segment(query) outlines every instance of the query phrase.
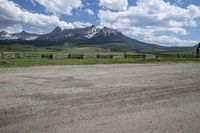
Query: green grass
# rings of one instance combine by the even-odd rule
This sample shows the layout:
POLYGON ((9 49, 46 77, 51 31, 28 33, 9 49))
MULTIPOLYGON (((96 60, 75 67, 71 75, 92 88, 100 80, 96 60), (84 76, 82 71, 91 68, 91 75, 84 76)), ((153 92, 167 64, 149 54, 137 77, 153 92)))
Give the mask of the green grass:
MULTIPOLYGON (((194 58, 161 58, 157 59, 156 60, 155 55, 148 55, 146 59, 138 58, 120 59, 122 58, 116 59, 95 59, 97 54, 102 55, 112 55, 123 56, 125 52, 114 52, 107 48, 93 47, 86 47, 88 46, 80 47, 66 47, 65 49, 61 50, 56 50, 38 49, 23 47, 19 46, 16 44, 12 46, 0 46, 0 57, 2 53, 4 53, 3 55, 4 59, 2 60, 0 59, 0 67, 22 67, 37 66, 58 65, 73 65, 100 64, 104 64, 125 63, 169 63, 190 62, 200 62, 200 59, 194 58), (86 57, 91 59, 66 59, 66 54, 84 54, 86 57), (52 54, 56 58, 54 59, 41 59, 41 54, 52 54), (57 57, 63 59, 56 59, 57 57), (17 58, 21 58, 22 59, 17 59, 17 58)), ((184 52, 169 52, 169 54, 191 54, 195 52, 193 51, 188 51, 184 52)), ((130 51, 125 53, 130 54, 142 54, 136 51, 130 51)))
POLYGON ((162 52, 160 53, 167 54, 174 54, 187 55, 193 55, 191 54, 195 55, 196 54, 196 50, 192 50, 194 51, 188 51, 174 52, 162 52))
POLYGON ((0 67, 23 67, 38 66, 57 65, 78 65, 97 64, 112 64, 129 63, 192 63, 190 62, 200 63, 200 59, 194 58, 163 58, 157 59, 149 58, 151 59, 133 58, 128 58, 126 59, 14 59, 0 60, 0 67))
POLYGON ((104 46, 100 45, 95 45, 95 44, 91 46, 92 45, 83 45, 78 46, 66 43, 67 44, 61 45, 55 45, 47 47, 36 47, 32 45, 28 45, 23 44, 23 45, 18 44, 14 44, 6 45, 0 44, 0 52, 62 52, 76 54, 90 54, 88 55, 99 53, 110 53, 110 51, 118 53, 125 51, 131 51, 131 53, 135 52, 136 51, 125 49, 127 50, 123 50, 123 48, 119 48, 118 44, 104 44, 104 46), (114 46, 115 48, 117 50, 112 50, 114 46), (118 46, 115 46, 116 45, 118 46), (108 46, 110 47, 107 47, 108 46))
POLYGON ((78 48, 74 47, 75 48, 68 48, 66 51, 66 53, 79 54, 88 54, 88 53, 92 54, 101 53, 108 52, 111 50, 107 49, 92 47, 82 47, 78 48))
MULTIPOLYGON (((68 48, 67 50, 63 51, 57 51, 43 50, 25 51, 26 52, 20 51, 5 51, 1 52, 0 50, 0 58, 3 53, 4 59, 15 58, 40 58, 42 54, 53 54, 53 55, 55 58, 59 56, 59 58, 64 58, 69 54, 83 54, 87 57, 85 58, 96 58, 97 55, 108 55, 119 56, 123 56, 124 54, 124 52, 110 52, 109 49, 96 48, 90 47, 83 47, 79 48, 68 48), (17 55, 19 56, 16 56, 17 55)), ((141 54, 134 51, 130 51, 126 53, 129 54, 141 54)))

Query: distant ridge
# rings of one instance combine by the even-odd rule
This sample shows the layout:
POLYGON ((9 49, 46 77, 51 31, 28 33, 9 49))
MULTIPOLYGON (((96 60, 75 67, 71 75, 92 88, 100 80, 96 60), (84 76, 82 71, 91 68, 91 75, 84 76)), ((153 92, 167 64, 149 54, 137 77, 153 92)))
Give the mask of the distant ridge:
POLYGON ((166 47, 155 44, 151 44, 140 41, 130 38, 126 36, 122 33, 117 30, 105 27, 103 28, 97 28, 97 27, 93 25, 88 27, 83 28, 65 29, 63 30, 59 27, 57 27, 49 33, 40 35, 36 34, 28 33, 24 31, 17 33, 10 34, 4 31, 0 32, 0 44, 11 44, 16 43, 21 44, 32 45, 38 47, 47 47, 55 45, 59 45, 61 46, 66 43, 68 43, 72 46, 80 47, 84 46, 91 47, 89 46, 96 47, 108 48, 114 51, 128 51, 132 50, 143 51, 147 51, 147 52, 151 51, 155 52, 156 51, 185 51, 192 50, 196 47, 166 47))
POLYGON ((1 32, 0 33, 0 40, 34 40, 40 35, 38 34, 29 33, 24 31, 17 33, 10 33, 3 31, 1 32))

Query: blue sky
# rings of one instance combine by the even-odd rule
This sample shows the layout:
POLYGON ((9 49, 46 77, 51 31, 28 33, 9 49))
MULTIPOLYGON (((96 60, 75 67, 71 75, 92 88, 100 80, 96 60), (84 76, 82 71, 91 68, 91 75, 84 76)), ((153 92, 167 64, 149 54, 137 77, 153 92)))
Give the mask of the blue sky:
POLYGON ((113 28, 118 30, 132 38, 148 42, 169 46, 192 46, 198 43, 200 32, 200 0, 0 0, 0 31, 19 32, 23 30, 36 33, 46 33, 51 31, 57 26, 61 27, 62 29, 79 28, 95 25, 100 28, 105 27, 113 28))

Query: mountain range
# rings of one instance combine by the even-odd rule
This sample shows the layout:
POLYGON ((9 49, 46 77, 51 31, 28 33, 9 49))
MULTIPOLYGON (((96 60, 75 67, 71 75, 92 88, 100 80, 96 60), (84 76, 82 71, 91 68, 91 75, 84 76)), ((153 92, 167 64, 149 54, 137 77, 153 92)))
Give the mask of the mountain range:
POLYGON ((85 28, 66 29, 62 30, 61 28, 57 27, 52 31, 49 33, 40 35, 38 34, 28 33, 24 31, 23 31, 19 33, 13 33, 11 34, 4 31, 0 32, 0 44, 6 44, 10 45, 15 43, 20 44, 32 45, 38 47, 51 47, 55 45, 62 46, 67 43, 74 47, 96 47, 107 48, 113 51, 128 51, 132 50, 143 51, 180 51, 191 50, 195 48, 193 47, 166 47, 154 44, 151 44, 140 41, 130 38, 126 36, 122 33, 117 30, 105 27, 101 29, 93 25, 85 28))
POLYGON ((3 31, 1 32, 0 33, 0 40, 33 40, 37 39, 37 37, 41 36, 38 34, 28 33, 24 31, 17 33, 10 33, 3 31))

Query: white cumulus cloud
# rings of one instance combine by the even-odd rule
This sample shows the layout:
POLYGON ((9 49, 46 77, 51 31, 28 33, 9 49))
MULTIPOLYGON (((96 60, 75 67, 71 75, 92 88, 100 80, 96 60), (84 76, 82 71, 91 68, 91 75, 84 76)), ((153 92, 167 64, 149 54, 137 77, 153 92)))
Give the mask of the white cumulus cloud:
POLYGON ((45 7, 46 11, 49 12, 50 12, 57 15, 65 14, 66 15, 72 15, 72 10, 75 9, 82 7, 83 5, 81 0, 35 0, 36 2, 44 7, 45 7))
POLYGON ((126 10, 128 6, 128 0, 100 0, 100 1, 99 5, 103 7, 105 7, 112 10, 126 10))
POLYGON ((0 31, 5 30, 3 31, 14 32, 18 32, 24 30, 23 27, 25 25, 29 27, 30 32, 44 33, 48 32, 57 26, 58 26, 63 29, 66 29, 78 27, 83 27, 92 24, 80 22, 68 23, 64 21, 60 20, 60 17, 55 15, 47 15, 31 12, 22 8, 17 4, 12 1, 8 0, 0 0, 0 13, 1 11, 0 18, 0 31))
POLYGON ((91 16, 95 15, 94 11, 88 8, 84 10, 89 14, 87 15, 91 16))
POLYGON ((1 23, 0 28, 2 30, 6 30, 13 29, 9 31, 13 32, 11 31, 15 29, 18 31, 21 26, 22 29, 22 25, 29 25, 35 27, 37 27, 38 31, 42 32, 43 31, 49 31, 47 30, 54 28, 52 27, 58 26, 62 28, 71 28, 75 27, 70 23, 67 23, 63 21, 61 21, 59 17, 52 15, 46 15, 35 13, 33 13, 23 9, 18 5, 12 1, 6 0, 0 0, 0 13, 1 11, 0 20, 1 23))
MULTIPOLYGON (((118 29, 127 35, 134 37, 138 36, 143 37, 144 41, 146 41, 146 36, 151 36, 151 38, 148 38, 148 42, 152 37, 161 36, 169 36, 171 39, 171 36, 175 37, 180 35, 184 36, 190 34, 187 30, 188 27, 196 27, 197 25, 197 18, 200 18, 200 7, 194 5, 190 5, 186 8, 183 8, 172 4, 163 0, 137 0, 136 5, 134 6, 130 6, 127 10, 121 11, 115 12, 117 11, 104 10, 100 10, 98 14, 98 15, 100 19, 100 26, 105 26, 113 28, 118 29)), ((187 45, 187 41, 185 39, 184 44, 187 45)), ((152 39, 153 42, 156 39, 152 39)), ((174 42, 175 43, 179 41, 174 42)))
POLYGON ((90 23, 84 22, 76 21, 74 22, 73 23, 74 27, 77 28, 82 28, 87 27, 93 25, 90 23))
POLYGON ((162 36, 147 36, 145 37, 145 41, 149 42, 150 43, 162 44, 164 46, 195 46, 193 45, 198 44, 199 41, 191 40, 180 39, 176 37, 171 35, 168 36, 164 35, 160 35, 162 36))

